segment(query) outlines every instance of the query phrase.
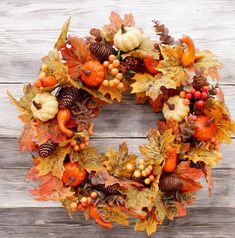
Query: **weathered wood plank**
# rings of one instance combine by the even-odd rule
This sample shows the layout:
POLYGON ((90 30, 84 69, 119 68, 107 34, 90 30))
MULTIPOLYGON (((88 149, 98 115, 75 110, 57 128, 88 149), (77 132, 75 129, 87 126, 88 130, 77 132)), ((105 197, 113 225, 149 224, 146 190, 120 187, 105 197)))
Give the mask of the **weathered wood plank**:
POLYGON ((232 77, 233 73, 235 41, 234 37, 235 29, 233 25, 234 17, 235 3, 228 0, 220 1, 206 0, 203 4, 199 4, 195 1, 186 1, 181 0, 176 2, 172 0, 166 2, 162 0, 158 1, 146 0, 148 1, 132 1, 128 2, 124 1, 96 1, 94 6, 94 1, 91 0, 78 2, 74 0, 68 2, 64 0, 59 2, 51 1, 24 1, 24 3, 19 0, 15 1, 1 1, 0 32, 0 38, 1 46, 0 53, 4 59, 1 63, 1 69, 0 82, 29 82, 36 78, 40 63, 40 58, 51 49, 59 33, 62 24, 69 15, 73 16, 70 33, 86 37, 91 27, 99 27, 108 22, 108 16, 112 10, 117 10, 121 14, 132 11, 135 17, 137 25, 141 26, 145 30, 145 34, 154 37, 151 20, 154 19, 159 19, 168 26, 172 34, 177 37, 187 34, 193 37, 197 46, 201 48, 205 48, 214 52, 225 65, 222 75, 225 83, 234 83, 232 77))
MULTIPOLYGON (((119 225, 115 225, 112 231, 101 228, 92 221, 85 221, 82 214, 76 216, 74 220, 70 220, 66 211, 60 208, 11 208, 7 209, 0 209, 0 233, 1 237, 12 238, 39 238, 43 237, 60 238, 69 238, 73 237, 86 238, 93 238, 91 237, 103 238, 107 237, 112 238, 136 237, 137 238, 147 237, 146 233, 135 232, 133 231, 134 220, 130 220, 131 227, 124 227, 119 225)), ((168 237, 187 238, 209 238, 213 237, 218 238, 233 238, 235 231, 235 209, 221 207, 221 208, 212 207, 210 208, 191 208, 188 212, 187 217, 177 219, 171 222, 165 222, 163 226, 159 226, 157 233, 152 236, 153 237, 170 238, 168 237)))
MULTIPOLYGON (((132 95, 126 95, 122 103, 114 103, 110 105, 103 105, 102 110, 99 117, 95 119, 95 137, 142 137, 146 135, 147 128, 155 127, 156 120, 160 118, 162 114, 156 113, 152 113, 150 107, 147 105, 135 105, 134 96, 132 95)), ((6 137, 13 136, 13 137, 17 136, 21 133, 22 125, 17 118, 18 113, 16 109, 10 103, 6 95, 6 90, 11 91, 14 96, 18 99, 22 94, 22 85, 15 85, 17 84, 10 85, 2 84, 0 87, 0 99, 1 103, 0 112, 0 136, 6 137)), ((234 95, 235 86, 230 86, 221 86, 225 94, 225 98, 227 105, 230 110, 232 117, 235 118, 235 105, 233 102, 235 99, 235 93, 234 95)))

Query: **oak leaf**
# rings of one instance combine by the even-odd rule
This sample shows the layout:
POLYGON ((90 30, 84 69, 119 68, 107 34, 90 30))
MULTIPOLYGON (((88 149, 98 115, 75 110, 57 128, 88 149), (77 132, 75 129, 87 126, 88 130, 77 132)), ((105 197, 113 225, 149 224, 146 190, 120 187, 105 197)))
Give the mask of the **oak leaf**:
POLYGON ((130 85, 134 89, 132 89, 131 93, 138 93, 145 92, 146 94, 146 96, 148 96, 153 100, 157 99, 160 94, 163 92, 161 90, 163 86, 164 87, 168 89, 171 88, 175 89, 177 87, 176 86, 175 82, 171 79, 167 77, 160 73, 155 76, 153 76, 149 74, 146 73, 142 74, 137 73, 133 78, 136 82, 130 85))
POLYGON ((62 178, 64 171, 64 161, 67 154, 70 153, 71 148, 68 146, 64 147, 57 147, 56 151, 50 156, 45 158, 41 158, 41 157, 38 158, 39 162, 39 163, 37 166, 39 176, 43 176, 46 175, 51 172, 53 176, 54 176, 60 179, 62 178))
POLYGON ((110 147, 109 147, 105 156, 103 164, 104 164, 108 172, 112 175, 119 177, 125 177, 129 178, 132 174, 135 167, 137 156, 133 154, 129 154, 128 152, 128 148, 126 143, 121 143, 123 144, 119 145, 119 150, 117 151, 110 147), (127 166, 129 164, 133 165, 133 169, 128 171, 127 166))
POLYGON ((119 102, 121 102, 122 98, 122 91, 124 90, 119 90, 118 88, 114 87, 106 87, 102 85, 101 85, 98 90, 103 96, 106 96, 108 94, 110 97, 112 101, 116 99, 119 102))

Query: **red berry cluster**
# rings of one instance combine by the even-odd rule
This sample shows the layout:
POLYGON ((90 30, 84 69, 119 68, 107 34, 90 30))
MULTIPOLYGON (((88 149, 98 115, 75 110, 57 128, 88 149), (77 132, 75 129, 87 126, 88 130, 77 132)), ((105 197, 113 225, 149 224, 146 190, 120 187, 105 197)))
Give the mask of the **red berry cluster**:
POLYGON ((205 102, 208 96, 208 92, 209 90, 208 86, 204 86, 201 91, 195 90, 194 88, 189 92, 185 92, 183 91, 180 95, 180 96, 185 98, 184 102, 185 102, 186 105, 189 105, 193 99, 195 102, 195 106, 199 108, 203 108, 205 104, 205 102))

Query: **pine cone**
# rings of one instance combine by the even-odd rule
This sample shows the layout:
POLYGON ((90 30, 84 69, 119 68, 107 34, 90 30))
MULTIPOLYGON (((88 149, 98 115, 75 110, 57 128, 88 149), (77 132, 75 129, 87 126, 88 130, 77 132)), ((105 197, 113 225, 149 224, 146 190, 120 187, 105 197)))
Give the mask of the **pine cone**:
POLYGON ((59 108, 61 109, 70 108, 75 102, 76 101, 79 94, 79 90, 77 88, 73 87, 65 87, 61 88, 57 96, 57 98, 59 102, 59 108))
POLYGON ((181 189, 182 185, 182 181, 181 180, 178 176, 170 174, 165 174, 161 176, 159 183, 159 187, 162 192, 173 192, 181 189))
POLYGON ((95 42, 90 44, 90 48, 89 48, 91 53, 96 57, 100 59, 102 61, 108 60, 108 57, 111 55, 116 55, 117 53, 115 49, 111 46, 103 43, 101 42, 95 42))
POLYGON ((39 156, 43 157, 44 158, 50 156, 55 150, 57 146, 57 144, 55 144, 51 139, 49 140, 43 144, 39 146, 39 156))
POLYGON ((96 189, 103 192, 107 194, 110 194, 115 195, 120 194, 118 190, 119 188, 120 190, 120 186, 117 184, 112 185, 105 187, 105 185, 103 184, 99 184, 95 186, 96 189))
POLYGON ((115 206, 113 205, 119 206, 123 206, 125 204, 125 200, 123 196, 121 195, 108 195, 110 196, 106 197, 105 201, 111 206, 115 206))
POLYGON ((193 168, 201 169, 205 167, 205 162, 201 161, 199 161, 195 163, 192 161, 190 163, 190 167, 193 168))
POLYGON ((140 66, 141 68, 142 62, 143 61, 139 58, 130 56, 126 58, 123 64, 126 68, 126 69, 136 71, 140 66))
POLYGON ((186 140, 192 137, 195 132, 195 121, 194 116, 190 116, 185 119, 185 123, 184 121, 180 126, 181 135, 184 141, 185 140, 186 140))
POLYGON ((193 82, 192 84, 194 89, 198 91, 199 91, 204 87, 202 86, 207 86, 210 84, 206 81, 208 80, 204 77, 205 76, 199 75, 193 77, 193 82))

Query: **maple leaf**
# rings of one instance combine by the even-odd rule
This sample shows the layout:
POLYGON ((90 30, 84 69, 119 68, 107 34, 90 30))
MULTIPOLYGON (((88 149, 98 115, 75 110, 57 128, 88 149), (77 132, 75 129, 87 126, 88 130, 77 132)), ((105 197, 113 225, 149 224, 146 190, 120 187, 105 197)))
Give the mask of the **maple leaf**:
MULTIPOLYGON (((83 85, 82 84, 81 81, 76 81, 71 78, 69 72, 68 67, 64 64, 63 63, 59 53, 57 50, 53 50, 55 51, 50 51, 47 56, 46 56, 42 59, 43 63, 47 65, 49 70, 48 73, 50 75, 54 76, 57 80, 60 86, 73 86, 79 88, 83 85)), ((55 85, 55 86, 51 88, 51 87, 47 90, 52 91, 57 85, 55 85)))
POLYGON ((172 129, 169 129, 165 131, 161 136, 160 132, 156 129, 150 129, 148 132, 148 136, 149 144, 142 145, 139 147, 140 151, 145 158, 146 163, 159 165, 166 159, 167 155, 167 151, 166 149, 168 144, 174 145, 173 143, 175 139, 175 135, 172 134, 172 129))
POLYGON ((206 50, 199 51, 199 49, 196 53, 196 59, 192 67, 191 67, 194 72, 199 75, 202 75, 207 78, 209 76, 213 79, 218 81, 220 76, 218 71, 222 68, 223 65, 216 59, 215 55, 213 55, 210 51, 206 50))
POLYGON ((132 14, 126 14, 122 20, 119 14, 115 12, 111 12, 111 14, 109 18, 110 22, 111 23, 103 26, 102 31, 104 32, 106 40, 112 42, 113 42, 113 38, 115 33, 120 29, 122 25, 129 27, 127 26, 134 26, 135 24, 134 19, 132 14))
POLYGON ((104 170, 104 168, 102 164, 102 155, 100 155, 95 147, 90 147, 78 152, 74 152, 72 155, 73 160, 78 162, 81 167, 82 168, 83 168, 89 173, 92 171, 97 171, 104 170))
POLYGON ((110 174, 119 177, 130 177, 132 174, 135 168, 135 167, 137 156, 133 154, 128 154, 128 148, 126 143, 121 143, 123 144, 119 145, 119 150, 117 151, 110 147, 108 149, 107 153, 105 154, 105 158, 103 163, 110 174), (129 164, 133 165, 133 169, 128 171, 127 166, 129 164))
POLYGON ((65 23, 63 25, 60 35, 55 44, 54 47, 55 48, 59 50, 61 47, 65 46, 66 42, 67 34, 69 27, 71 19, 71 17, 69 17, 65 23))
POLYGON ((164 75, 170 79, 175 81, 176 86, 186 85, 188 82, 190 77, 189 76, 186 69, 185 69, 181 63, 181 59, 183 52, 183 47, 179 45, 177 45, 174 47, 172 47, 168 45, 167 45, 163 47, 161 45, 160 49, 161 53, 164 59, 165 60, 160 61, 158 65, 157 70, 161 71, 164 75))
POLYGON ((50 139, 52 139, 54 143, 60 143, 65 141, 67 137, 66 136, 64 133, 62 133, 58 126, 57 120, 56 119, 52 119, 54 120, 51 120, 44 122, 37 120, 35 123, 35 135, 34 133, 35 139, 36 139, 38 144, 40 145, 46 142, 50 139))
POLYGON ((39 176, 47 175, 47 174, 51 172, 53 176, 55 176, 60 179, 62 178, 64 170, 64 162, 66 155, 70 153, 71 148, 68 146, 64 147, 57 147, 56 151, 50 156, 45 158, 38 157, 39 163, 37 166, 39 176))
POLYGON ((107 96, 105 95, 109 94, 112 101, 116 99, 119 102, 121 102, 122 98, 122 91, 124 90, 119 90, 118 88, 114 87, 105 87, 102 85, 101 85, 98 90, 103 96, 107 96))
POLYGON ((220 143, 223 142, 227 143, 227 144, 231 143, 231 135, 235 133, 235 123, 231 118, 230 114, 227 108, 224 103, 218 101, 213 99, 209 99, 205 105, 204 114, 211 118, 213 117, 214 118, 214 122, 216 126, 217 131, 216 133, 216 137, 219 141, 220 143))
POLYGON ((148 96, 153 100, 157 99, 158 96, 163 92, 161 91, 162 87, 164 87, 168 89, 171 88, 175 89, 177 87, 176 86, 175 82, 171 79, 167 77, 160 73, 155 76, 153 76, 147 73, 141 74, 137 73, 133 78, 136 82, 130 85, 134 88, 133 89, 131 92, 132 93, 138 93, 145 92, 146 94, 146 96, 148 96))
MULTIPOLYGON (((73 191, 71 191, 71 187, 62 187, 61 189, 57 191, 53 191, 50 195, 46 200, 58 201, 62 202, 72 198, 72 199, 77 200, 74 196, 75 192, 73 191)), ((41 198, 40 200, 42 200, 41 198)))
POLYGON ((61 49, 61 53, 63 58, 66 62, 66 66, 68 67, 68 72, 72 79, 78 79, 80 75, 81 69, 82 64, 83 64, 88 61, 94 59, 89 49, 89 45, 85 40, 81 38, 68 36, 67 38, 67 42, 66 43, 71 46, 68 49, 67 45, 64 49, 61 49))
POLYGON ((140 220, 136 222, 135 229, 137 231, 143 231, 147 230, 146 231, 148 235, 149 236, 150 236, 154 233, 156 232, 158 224, 158 222, 151 217, 149 217, 145 220, 140 220))
POLYGON ((194 148, 190 150, 185 154, 181 156, 185 159, 187 158, 195 163, 196 163, 199 161, 203 161, 206 165, 211 166, 215 166, 222 158, 222 157, 221 153, 215 150, 210 150, 206 148, 194 148))

